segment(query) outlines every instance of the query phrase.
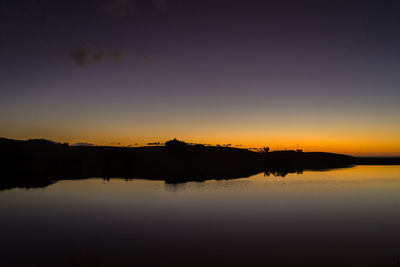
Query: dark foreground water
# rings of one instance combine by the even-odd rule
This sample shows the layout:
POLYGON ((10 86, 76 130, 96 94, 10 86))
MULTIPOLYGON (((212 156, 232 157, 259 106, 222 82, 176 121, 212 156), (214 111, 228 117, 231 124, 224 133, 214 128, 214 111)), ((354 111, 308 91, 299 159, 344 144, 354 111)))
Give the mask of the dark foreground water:
POLYGON ((0 266, 393 266, 400 255, 400 166, 360 166, 352 168, 334 170, 323 172, 306 172, 302 174, 290 174, 285 177, 266 177, 262 174, 243 179, 199 182, 172 185, 159 181, 113 179, 109 181, 98 179, 62 181, 43 189, 13 189, 0 192, 0 266))

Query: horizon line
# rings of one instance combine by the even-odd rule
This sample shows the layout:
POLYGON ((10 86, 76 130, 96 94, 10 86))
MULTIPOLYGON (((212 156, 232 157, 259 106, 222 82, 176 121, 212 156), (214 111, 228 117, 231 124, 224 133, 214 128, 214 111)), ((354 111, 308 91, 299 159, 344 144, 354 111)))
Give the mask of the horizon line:
MULTIPOLYGON (((120 143, 112 143, 108 145, 99 144, 87 142, 62 142, 56 141, 46 138, 39 138, 17 139, 8 137, 0 136, 0 139, 5 139, 19 141, 26 141, 39 140, 48 141, 57 144, 65 144, 69 146, 75 146, 98 147, 110 147, 131 148, 150 147, 165 146, 166 142, 170 141, 170 140, 163 142, 149 142, 145 144, 141 144, 137 143, 134 144, 124 145, 120 143)), ((383 154, 378 152, 374 152, 369 154, 360 152, 346 153, 339 152, 321 151, 316 151, 305 149, 299 147, 295 149, 286 149, 288 148, 271 150, 268 152, 291 151, 313 153, 317 152, 324 153, 342 154, 357 157, 372 157, 393 158, 400 157, 400 152, 392 154, 383 154)), ((241 144, 229 144, 231 143, 223 144, 213 144, 201 143, 187 142, 173 138, 176 140, 181 141, 189 145, 200 145, 216 147, 226 147, 238 149, 243 149, 251 151, 256 152, 268 146, 264 146, 256 147, 245 146, 241 144)))

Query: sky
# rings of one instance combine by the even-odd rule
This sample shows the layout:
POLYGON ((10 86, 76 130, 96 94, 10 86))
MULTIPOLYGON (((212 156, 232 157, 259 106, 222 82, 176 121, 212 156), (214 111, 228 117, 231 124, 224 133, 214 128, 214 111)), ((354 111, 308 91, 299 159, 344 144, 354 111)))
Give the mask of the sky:
POLYGON ((400 156, 400 15, 400 4, 395 1, 298 1, 158 0, 92 0, 86 1, 2 0, 0 6, 0 136, 18 139, 44 138, 60 142, 131 146, 164 141, 176 138, 189 142, 217 145, 230 144, 237 147, 250 148, 269 146, 272 150, 285 149, 302 149, 306 151, 325 151, 358 155, 400 156))

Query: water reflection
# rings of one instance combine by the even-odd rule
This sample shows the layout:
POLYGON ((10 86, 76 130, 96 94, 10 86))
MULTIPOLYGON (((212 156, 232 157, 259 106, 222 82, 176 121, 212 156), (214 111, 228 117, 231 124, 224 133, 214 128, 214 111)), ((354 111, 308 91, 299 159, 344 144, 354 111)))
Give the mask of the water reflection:
POLYGON ((325 266, 376 266, 394 264, 396 257, 400 255, 400 166, 361 166, 352 168, 331 170, 327 172, 305 171, 301 174, 289 173, 283 176, 262 173, 246 178, 170 184, 163 181, 154 181, 135 179, 93 179, 60 181, 44 189, 15 189, 0 192, 0 254, 3 260, 3 266, 325 266))
MULTIPOLYGON (((218 169, 211 172, 211 176, 204 176, 198 173, 196 174, 178 174, 185 169, 183 169, 174 175, 170 174, 166 176, 160 176, 146 175, 139 177, 132 177, 128 176, 118 177, 118 179, 122 179, 126 181, 131 181, 135 179, 154 180, 162 180, 168 183, 183 183, 191 181, 203 182, 205 181, 214 179, 219 180, 225 180, 238 179, 242 177, 250 177, 260 173, 260 169, 248 171, 238 171, 234 169, 224 171, 223 174, 219 173, 218 169)), ((79 180, 91 178, 93 176, 67 176, 60 174, 54 177, 46 175, 38 176, 33 176, 25 175, 21 177, 6 176, 2 179, 0 179, 0 191, 15 188, 24 188, 28 189, 33 188, 40 188, 49 186, 59 181, 68 180, 79 180)), ((314 169, 307 169, 296 167, 276 168, 264 169, 264 175, 266 176, 285 177, 286 175, 294 173, 301 174, 305 171, 310 170, 316 170, 314 169)), ((321 171, 327 171, 340 168, 350 168, 354 166, 344 166, 332 168, 328 167, 318 170, 321 171)), ((109 181, 117 177, 102 177, 105 181, 109 181)))
MULTIPOLYGON (((264 176, 267 176, 268 177, 272 175, 272 176, 279 177, 283 177, 283 178, 289 173, 285 171, 266 171, 265 173, 264 171, 264 176)), ((302 174, 303 172, 303 170, 298 170, 294 173, 298 174, 302 174)))

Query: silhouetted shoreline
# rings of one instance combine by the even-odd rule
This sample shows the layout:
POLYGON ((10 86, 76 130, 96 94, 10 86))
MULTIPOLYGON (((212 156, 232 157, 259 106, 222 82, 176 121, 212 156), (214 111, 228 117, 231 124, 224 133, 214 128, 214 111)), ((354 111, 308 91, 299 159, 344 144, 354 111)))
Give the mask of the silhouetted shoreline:
POLYGON ((168 141, 165 146, 152 146, 132 148, 95 146, 71 146, 44 140, 31 140, 23 141, 0 138, 0 165, 2 172, 0 183, 0 190, 18 187, 27 188, 44 187, 63 179, 78 179, 94 177, 111 178, 115 177, 128 179, 137 178, 163 180, 169 183, 178 183, 192 181, 202 181, 210 179, 231 179, 251 176, 261 172, 278 176, 284 176, 289 173, 300 173, 306 170, 325 170, 335 168, 350 167, 356 165, 400 165, 400 158, 356 157, 346 155, 322 152, 278 151, 261 153, 239 148, 196 145, 190 145, 177 140, 168 141))

